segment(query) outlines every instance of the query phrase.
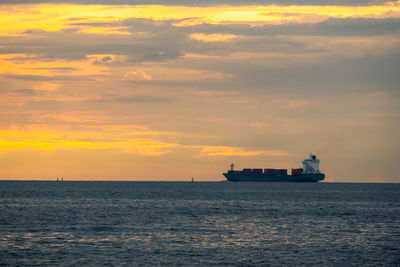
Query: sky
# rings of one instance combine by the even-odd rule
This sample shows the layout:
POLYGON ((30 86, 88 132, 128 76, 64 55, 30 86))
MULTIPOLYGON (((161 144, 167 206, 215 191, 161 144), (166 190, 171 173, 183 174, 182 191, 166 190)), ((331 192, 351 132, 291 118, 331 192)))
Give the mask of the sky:
POLYGON ((400 182, 400 1, 360 0, 304 0, 251 0, 247 1, 205 0, 123 0, 113 1, 97 0, 69 1, 47 0, 0 0, 0 180, 22 179, 55 180, 57 176, 69 180, 119 180, 190 181, 192 176, 198 181, 220 181, 232 162, 238 168, 298 168, 309 153, 316 153, 321 160, 321 169, 329 182, 400 182))

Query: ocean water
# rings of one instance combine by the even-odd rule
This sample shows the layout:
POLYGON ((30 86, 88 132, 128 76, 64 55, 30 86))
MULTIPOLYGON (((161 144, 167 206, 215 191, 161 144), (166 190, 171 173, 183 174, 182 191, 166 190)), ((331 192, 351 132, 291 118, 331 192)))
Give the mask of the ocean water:
POLYGON ((230 266, 307 265, 322 266, 400 266, 400 184, 295 183, 164 182, 2 182, 0 184, 0 265, 23 266, 121 266, 195 266, 225 265, 230 266))

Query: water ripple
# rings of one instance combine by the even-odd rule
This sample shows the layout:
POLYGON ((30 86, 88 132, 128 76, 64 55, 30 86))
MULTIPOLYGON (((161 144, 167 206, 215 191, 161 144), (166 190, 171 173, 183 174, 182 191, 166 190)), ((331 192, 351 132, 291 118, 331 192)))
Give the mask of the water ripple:
POLYGON ((0 182, 0 262, 4 265, 76 266, 97 265, 175 265, 215 265, 242 266, 289 265, 339 266, 344 265, 398 265, 400 261, 400 185, 374 184, 319 184, 193 183, 87 182, 0 182))

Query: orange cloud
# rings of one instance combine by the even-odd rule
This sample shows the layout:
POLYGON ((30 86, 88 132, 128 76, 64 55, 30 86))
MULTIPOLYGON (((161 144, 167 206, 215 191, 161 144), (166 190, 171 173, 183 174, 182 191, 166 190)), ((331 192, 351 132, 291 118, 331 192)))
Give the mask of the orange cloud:
POLYGON ((93 132, 87 133, 82 132, 78 133, 68 132, 70 133, 46 133, 38 132, 30 133, 10 131, 0 131, 0 147, 2 152, 5 153, 8 151, 37 149, 47 151, 65 149, 98 149, 102 150, 107 149, 115 150, 123 152, 128 152, 135 153, 146 156, 155 156, 162 155, 171 151, 172 148, 179 146, 178 144, 174 143, 164 142, 156 139, 144 138, 131 138, 124 136, 112 134, 97 133, 93 132))
POLYGON ((95 116, 77 112, 67 112, 65 113, 60 113, 53 116, 54 119, 64 122, 75 123, 103 123, 107 122, 107 118, 99 116, 100 115, 95 116))
POLYGON ((40 86, 35 87, 35 91, 36 90, 53 91, 58 89, 59 85, 60 84, 52 83, 43 83, 39 85, 40 86))
POLYGON ((129 35, 132 33, 128 31, 127 32, 128 27, 86 27, 88 26, 80 28, 80 31, 83 32, 94 34, 103 34, 110 35, 114 34, 123 35, 129 35))
POLYGON ((168 63, 161 65, 150 63, 148 63, 146 68, 140 69, 136 71, 127 71, 123 76, 122 80, 155 80, 176 81, 174 80, 185 81, 206 80, 213 79, 229 79, 233 77, 232 74, 213 71, 192 69, 188 68, 177 68, 174 63, 168 63), (152 76, 147 73, 151 72, 152 76))
POLYGON ((190 37, 192 39, 198 40, 206 42, 221 42, 237 38, 239 37, 237 35, 229 34, 209 34, 197 33, 193 33, 195 34, 191 34, 190 37))
POLYGON ((289 154, 283 151, 272 150, 262 151, 255 151, 247 150, 243 148, 234 147, 226 146, 204 146, 202 149, 202 153, 203 153, 210 156, 255 156, 259 155, 280 156, 285 156, 289 154))
POLYGON ((32 75, 36 75, 51 76, 60 74, 60 69, 66 68, 68 71, 62 73, 63 76, 93 75, 102 74, 103 76, 106 67, 92 64, 96 60, 89 56, 89 59, 68 61, 62 60, 50 60, 42 61, 32 57, 35 55, 21 54, 9 54, 7 55, 0 55, 0 74, 32 75))
MULTIPOLYGON (((217 24, 244 23, 251 25, 276 24, 287 23, 314 23, 330 18, 360 17, 369 18, 400 18, 400 1, 393 2, 391 1, 380 5, 362 6, 316 6, 298 5, 282 6, 278 5, 250 6, 221 6, 201 7, 179 6, 145 5, 130 6, 126 5, 89 5, 55 4, 24 4, 12 6, 8 5, 0 8, 0 35, 7 36, 20 34, 27 30, 38 29, 49 31, 55 31, 72 27, 68 25, 76 22, 76 18, 85 18, 84 20, 80 19, 79 22, 114 22, 132 18, 139 18, 157 20, 182 20, 174 26, 183 26, 207 23, 217 24)), ((87 32, 105 34, 128 34, 122 26, 109 27, 99 27, 87 24, 82 26, 71 25, 87 32)))
POLYGON ((138 71, 129 71, 125 73, 122 79, 123 80, 151 80, 153 79, 152 76, 148 75, 144 70, 140 69, 136 70, 138 71))

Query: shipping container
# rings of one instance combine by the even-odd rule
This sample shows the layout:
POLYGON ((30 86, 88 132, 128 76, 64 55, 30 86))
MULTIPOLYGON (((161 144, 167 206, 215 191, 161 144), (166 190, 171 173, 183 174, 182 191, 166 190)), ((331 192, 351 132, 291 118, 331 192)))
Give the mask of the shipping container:
POLYGON ((264 174, 272 176, 274 175, 278 175, 279 173, 280 172, 276 169, 264 169, 264 174))
POLYGON ((300 168, 298 169, 292 169, 292 175, 295 176, 300 176, 302 172, 302 169, 300 168))
POLYGON ((282 176, 287 175, 287 170, 285 169, 264 169, 264 174, 267 175, 271 176, 282 175, 282 176))
POLYGON ((252 172, 253 174, 252 169, 245 168, 247 169, 243 169, 243 173, 246 174, 252 174, 252 172))
POLYGON ((253 168, 253 173, 256 174, 262 174, 263 172, 263 170, 258 168, 254 169, 253 168))
POLYGON ((280 169, 280 174, 283 175, 287 175, 287 169, 280 169))

